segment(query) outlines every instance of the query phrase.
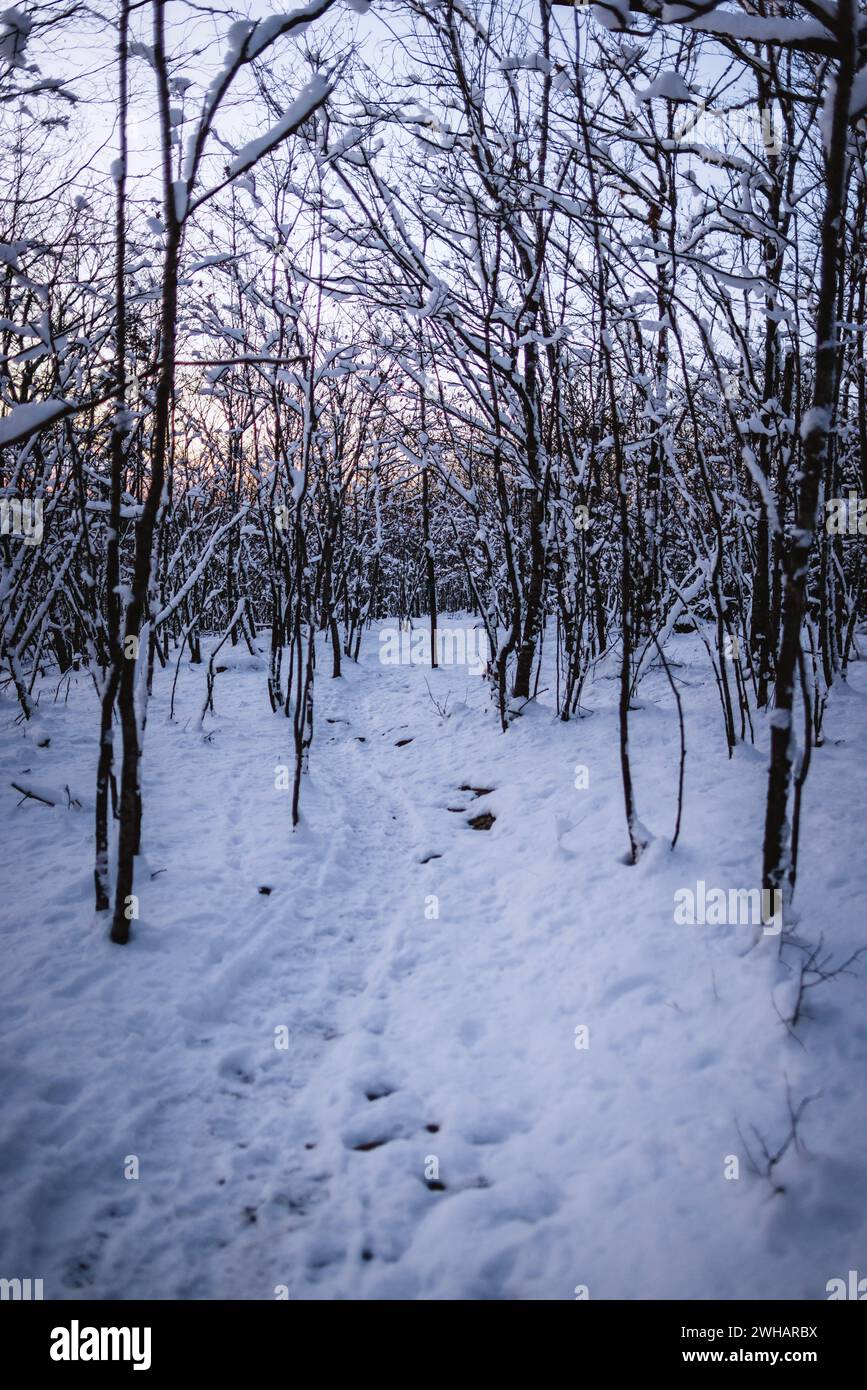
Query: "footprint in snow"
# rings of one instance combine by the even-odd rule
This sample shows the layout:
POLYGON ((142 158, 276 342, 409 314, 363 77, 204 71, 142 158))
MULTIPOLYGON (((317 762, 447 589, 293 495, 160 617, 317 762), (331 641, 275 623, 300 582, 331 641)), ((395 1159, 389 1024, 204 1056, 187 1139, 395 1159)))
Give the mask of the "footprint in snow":
POLYGON ((255 1070, 245 1053, 236 1051, 228 1054, 224 1057, 219 1066, 219 1073, 224 1079, 249 1085, 255 1081, 255 1070))
POLYGON ((659 981, 655 978, 644 973, 626 977, 616 982, 607 989, 600 1001, 603 1006, 614 1002, 624 995, 647 985, 659 986, 659 981))

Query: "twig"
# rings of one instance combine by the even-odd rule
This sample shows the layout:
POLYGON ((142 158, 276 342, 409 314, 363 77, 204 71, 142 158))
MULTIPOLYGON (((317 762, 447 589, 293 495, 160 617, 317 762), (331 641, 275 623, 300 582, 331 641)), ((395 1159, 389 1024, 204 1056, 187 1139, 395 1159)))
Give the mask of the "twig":
MULTIPOLYGON (((57 803, 33 791, 28 789, 13 781, 11 785, 14 789, 22 793, 22 800, 17 805, 21 805, 25 799, 34 799, 53 808, 57 803)), ((67 789, 67 795, 69 794, 67 789)))

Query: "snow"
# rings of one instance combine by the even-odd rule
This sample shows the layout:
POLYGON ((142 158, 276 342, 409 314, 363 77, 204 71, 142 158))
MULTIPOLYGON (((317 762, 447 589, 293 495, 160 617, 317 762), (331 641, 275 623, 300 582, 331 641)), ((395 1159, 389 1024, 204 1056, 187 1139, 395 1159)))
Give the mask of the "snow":
POLYGON ((0 243, 0 264, 5 264, 16 270, 20 268, 18 258, 21 253, 26 250, 28 246, 28 242, 17 242, 15 243, 0 243))
POLYGON ((636 98, 642 102, 651 100, 657 97, 661 97, 676 101, 692 101, 692 92, 680 74, 672 69, 661 73, 658 78, 645 89, 636 92, 636 98))
MULTIPOLYGON (((3 1155, 16 1174, 0 1200, 0 1264, 44 1277, 46 1298, 273 1298, 283 1285, 292 1299, 572 1299, 579 1284, 594 1298, 824 1298, 827 1280, 863 1263, 866 1223, 863 972, 815 988, 796 1040, 779 1021, 793 1001, 792 974, 778 961, 778 939, 743 926, 675 925, 675 892, 699 884, 758 887, 768 731, 727 759, 715 683, 698 637, 671 638, 686 719, 686 818, 672 853, 679 737, 669 685, 654 662, 641 679, 629 730, 639 805, 653 838, 637 867, 625 866, 615 684, 601 667, 581 698, 587 717, 562 725, 542 698, 502 735, 482 682, 459 667, 381 666, 376 627, 340 681, 329 681, 326 647, 317 660, 316 738, 296 834, 278 772, 290 762, 291 723, 270 713, 260 660, 223 646, 204 738, 192 727, 205 695, 206 665, 181 664, 173 723, 167 719, 172 670, 156 673, 144 756, 145 852, 135 878, 141 909, 129 948, 112 947, 92 913, 91 816, 19 797, 8 783, 91 789, 99 715, 88 675, 73 676, 68 702, 54 701, 54 681, 41 690, 39 748, 7 690, 0 694, 0 781, 4 848, 17 888, 2 904, 3 1155), (802 1149, 790 1146, 774 1171, 779 1193, 748 1169, 754 1129, 775 1147, 788 1133, 787 1087, 795 1102, 823 1091, 801 1118, 802 1149), (481 811, 496 817, 487 832, 467 825, 481 811), (738 1181, 723 1177, 730 1155, 741 1158, 738 1181)), ((801 836, 800 931, 843 957, 863 944, 861 881, 867 785, 849 773, 867 734, 867 668, 858 663, 830 698, 824 747, 814 750, 801 836)))
POLYGON ((19 325, 6 318, 0 318, 0 331, 11 333, 19 337, 34 337, 38 338, 41 336, 38 331, 26 325, 19 325))
MULTIPOLYGON (((361 0, 290 0, 188 21, 171 6, 156 65, 146 10, 132 16, 127 122, 118 70, 96 89, 84 14, 0 1, 9 115, 46 174, 12 167, 19 208, 0 245, 7 378, 0 403, 0 657, 0 821, 8 874, 0 908, 0 1274, 37 1279, 49 1298, 448 1299, 819 1299, 863 1266, 867 1217, 863 905, 867 675, 858 432, 847 409, 815 409, 817 350, 829 350, 847 384, 865 326, 847 287, 863 265, 856 196, 841 223, 843 322, 815 338, 824 139, 838 98, 839 11, 830 0, 789 10, 709 0, 629 12, 629 0, 603 0, 590 16, 461 0, 381 9, 361 0), (143 850, 136 863, 130 945, 93 910, 95 778, 101 694, 121 753, 116 691, 98 661, 116 618, 140 635, 121 644, 143 742, 143 850), (780 640, 779 602, 762 616, 757 574, 768 558, 771 600, 786 581, 785 546, 808 583, 794 690, 767 692, 759 674, 780 640), (154 478, 154 342, 177 345, 165 479, 154 478), (783 152, 777 76, 754 88, 774 53, 798 78, 797 120, 783 152), (799 519, 800 456, 833 443, 833 475, 799 519), (163 72, 173 155, 162 199, 153 74, 163 72), (162 293, 157 239, 184 232, 178 296, 162 293), (293 831, 294 737, 306 712, 315 731, 293 831), (429 624, 415 616, 432 585, 449 615, 431 671, 429 624), (768 878, 786 892, 761 889, 767 804, 783 821, 768 878), (363 650, 330 680, 334 623, 363 650), (127 380, 116 379, 122 337, 115 272, 127 286, 127 380), (276 678, 268 619, 293 640, 276 678), (631 767, 636 801, 624 815, 623 779, 631 767), (83 157, 66 171, 71 131, 83 157), (788 63, 786 44, 818 61, 788 63), (115 227, 125 179, 129 217, 115 227)), ((115 873, 120 828, 113 813, 99 875, 115 873)), ((850 115, 867 110, 863 62, 850 115)))
POLYGON ((173 206, 176 219, 179 223, 184 221, 187 213, 189 200, 187 183, 184 179, 174 180, 172 186, 173 206))
POLYGON ((593 4, 592 11, 594 20, 607 30, 615 32, 628 28, 630 24, 630 14, 628 0, 605 0, 605 4, 593 4))
POLYGON ((226 67, 236 61, 243 51, 248 59, 258 58, 284 31, 296 37, 302 37, 310 22, 319 16, 327 6, 323 5, 322 0, 312 0, 307 4, 289 12, 268 16, 255 22, 242 20, 233 22, 228 31, 228 49, 225 61, 226 67))
POLYGON ((821 107, 819 112, 818 123, 824 149, 826 154, 830 153, 833 137, 834 111, 836 103, 837 87, 836 77, 831 75, 825 83, 821 107))
POLYGON ((33 26, 33 20, 19 7, 10 7, 0 13, 0 23, 5 27, 0 35, 0 60, 14 67, 23 66, 25 51, 33 26))
POLYGON ((202 257, 189 266, 188 273, 193 274, 217 265, 221 265, 231 263, 236 257, 230 252, 222 252, 202 257))
POLYGON ((800 434, 803 441, 815 431, 828 432, 831 422, 831 411, 826 407, 818 407, 814 406, 805 411, 801 417, 800 434))
POLYGON ((530 71, 537 71, 544 74, 550 74, 553 69, 553 62, 541 52, 509 55, 503 59, 499 65, 501 71, 510 72, 523 70, 530 71))
POLYGON ((705 33, 764 43, 791 44, 830 37, 830 27, 816 20, 795 20, 780 18, 765 18, 742 12, 716 11, 712 14, 696 14, 692 6, 663 4, 661 18, 663 24, 679 23, 705 33))
POLYGON ((231 177, 248 168, 307 119, 325 99, 330 89, 330 84, 325 77, 318 75, 303 87, 297 98, 289 106, 279 121, 263 135, 249 142, 239 151, 228 167, 231 177))
POLYGON ((44 401, 24 404, 16 406, 0 420, 0 446, 8 446, 26 439, 30 435, 49 426, 54 421, 71 408, 69 402, 59 399, 49 399, 44 401))
POLYGON ((850 101, 850 116, 853 121, 867 114, 867 65, 854 77, 850 101))

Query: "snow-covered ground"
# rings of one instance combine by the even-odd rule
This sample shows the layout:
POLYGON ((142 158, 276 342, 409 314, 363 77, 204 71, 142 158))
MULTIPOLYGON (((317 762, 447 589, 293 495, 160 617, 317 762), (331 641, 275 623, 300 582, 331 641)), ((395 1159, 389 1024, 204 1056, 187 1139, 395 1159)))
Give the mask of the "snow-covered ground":
MULTIPOLYGON (((630 732, 641 818, 656 837, 637 867, 626 866, 613 671, 600 671, 583 696, 584 719, 558 724, 544 694, 503 736, 481 680, 464 669, 381 665, 375 631, 337 682, 324 649, 316 679, 316 737, 296 834, 277 767, 290 761, 290 724, 268 710, 264 673, 247 661, 217 676, 214 716, 197 732, 206 668, 181 666, 174 723, 167 721, 171 672, 157 674, 144 762, 145 850, 135 881, 142 914, 129 948, 114 947, 92 910, 92 807, 98 708, 88 679, 41 691, 40 748, 6 694, 0 707, 0 804, 3 846, 0 1275, 44 1279, 46 1298, 433 1299, 573 1299, 584 1285, 591 1298, 822 1298, 829 1279, 867 1268, 866 956, 849 973, 809 991, 807 1016, 790 1032, 791 984, 776 938, 743 926, 677 926, 673 898, 679 887, 757 885, 766 774, 765 730, 728 760, 715 685, 699 642, 679 636, 669 648, 685 705, 687 750, 684 827, 672 853, 679 745, 676 715, 666 676, 655 669, 642 682, 630 732), (809 1097, 797 1134, 767 1180, 750 1169, 787 1140, 792 1108, 809 1097), (19 799, 10 782, 62 793, 56 807, 19 799), (491 828, 473 831, 467 820, 488 810, 491 828)), ((839 964, 865 943, 863 834, 867 810, 867 664, 835 689, 806 790, 797 904, 802 939, 825 944, 839 964)))

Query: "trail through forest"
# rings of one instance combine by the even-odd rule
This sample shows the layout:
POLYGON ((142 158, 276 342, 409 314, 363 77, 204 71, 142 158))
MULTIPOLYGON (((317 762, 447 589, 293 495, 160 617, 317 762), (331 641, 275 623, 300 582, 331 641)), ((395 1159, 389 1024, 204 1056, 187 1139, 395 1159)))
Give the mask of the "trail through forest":
MULTIPOLYGON (((600 671, 578 723, 560 724, 544 695, 502 734, 485 683, 466 669, 382 665, 375 628, 341 680, 329 680, 324 645, 317 687, 317 728, 301 826, 293 834, 280 769, 289 762, 287 721, 269 712, 259 665, 240 648, 215 680, 215 711, 197 731, 205 668, 182 663, 173 722, 168 722, 168 679, 156 681, 146 738, 146 854, 137 874, 141 914, 129 952, 107 951, 90 900, 88 776, 96 731, 87 685, 72 681, 68 701, 40 700, 41 748, 4 698, 2 754, 5 842, 19 869, 19 903, 2 907, 10 969, 4 984, 5 1166, 19 1173, 0 1220, 2 1267, 46 1279, 46 1297, 536 1298, 611 1297, 822 1297, 826 1281, 854 1267, 864 1228, 864 1116, 857 1094, 867 1055, 863 992, 859 969, 814 991, 800 1042, 781 1024, 793 987, 776 938, 743 926, 675 926, 671 903, 680 884, 750 882, 766 772, 763 754, 744 745, 728 760, 698 643, 682 638, 675 648, 687 717, 687 827, 671 852, 679 739, 668 683, 656 669, 642 680, 634 716, 639 807, 655 838, 638 867, 624 865, 615 738, 616 682, 600 671), (81 807, 15 801, 11 780, 72 790, 81 807), (813 1096, 770 1179, 749 1170, 786 1140, 792 1108, 813 1096)), ((838 962, 858 944, 857 900, 846 892, 846 864, 858 865, 865 788, 852 786, 852 815, 833 822, 828 785, 846 774, 867 722, 863 674, 858 666, 829 709, 829 736, 812 772, 801 930, 812 940, 826 927, 838 962)))

